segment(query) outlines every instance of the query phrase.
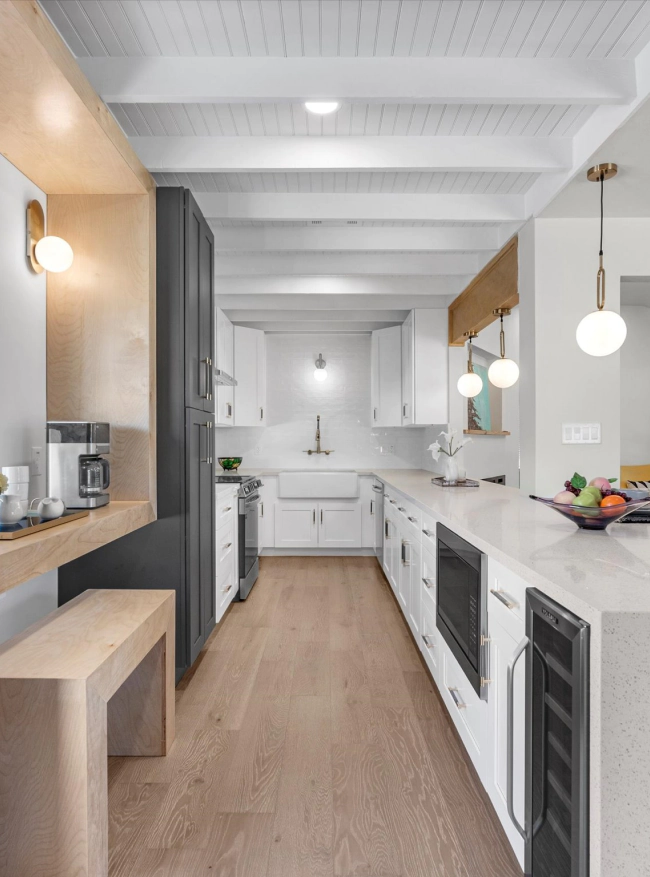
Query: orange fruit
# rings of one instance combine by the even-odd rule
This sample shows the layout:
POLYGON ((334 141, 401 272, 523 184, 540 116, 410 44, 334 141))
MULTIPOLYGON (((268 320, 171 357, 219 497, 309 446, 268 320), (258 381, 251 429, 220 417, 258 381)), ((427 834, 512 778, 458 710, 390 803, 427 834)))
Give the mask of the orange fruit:
POLYGON ((600 503, 600 507, 609 507, 622 504, 626 504, 624 498, 616 494, 612 494, 603 498, 600 503))

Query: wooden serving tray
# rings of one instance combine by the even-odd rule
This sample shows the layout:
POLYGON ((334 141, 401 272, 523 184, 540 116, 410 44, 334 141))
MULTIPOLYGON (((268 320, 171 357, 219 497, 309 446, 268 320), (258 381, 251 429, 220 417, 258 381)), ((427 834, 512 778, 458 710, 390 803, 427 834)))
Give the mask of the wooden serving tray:
POLYGON ((67 511, 59 518, 52 520, 43 521, 38 517, 27 517, 13 524, 0 524, 0 540, 12 540, 36 533, 89 515, 89 510, 83 509, 84 510, 67 511))

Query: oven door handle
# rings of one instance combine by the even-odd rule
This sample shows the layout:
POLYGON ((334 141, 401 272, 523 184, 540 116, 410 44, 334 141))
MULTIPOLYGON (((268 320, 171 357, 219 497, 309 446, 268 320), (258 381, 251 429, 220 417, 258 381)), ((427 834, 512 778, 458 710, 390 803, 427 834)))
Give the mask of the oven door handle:
POLYGON ((529 638, 525 635, 516 648, 509 662, 507 669, 507 800, 507 810, 513 824, 526 843, 529 839, 529 831, 525 826, 521 826, 514 813, 514 675, 517 662, 527 649, 530 644, 529 638))

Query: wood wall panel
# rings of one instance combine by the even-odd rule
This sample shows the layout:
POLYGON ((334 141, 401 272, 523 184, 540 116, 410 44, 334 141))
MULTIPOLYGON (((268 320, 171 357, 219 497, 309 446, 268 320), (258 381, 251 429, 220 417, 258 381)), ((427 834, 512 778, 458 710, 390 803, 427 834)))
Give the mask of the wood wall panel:
POLYGON ((111 425, 111 471, 113 500, 147 500, 155 497, 155 437, 151 420, 156 393, 151 361, 153 338, 152 321, 155 317, 155 279, 152 275, 151 254, 152 195, 95 196, 57 195, 48 197, 49 232, 65 238, 75 251, 72 268, 60 274, 47 274, 47 383, 48 419, 109 421, 111 425))
POLYGON ((141 163, 108 109, 95 92, 60 37, 35 0, 3 0, 0 4, 0 33, 2 44, 0 55, 0 152, 47 194, 70 193, 144 193, 154 189, 155 182, 141 163))
POLYGON ((493 314, 495 308, 514 308, 519 304, 518 283, 518 238, 514 236, 477 275, 449 307, 449 346, 463 346, 466 340, 464 334, 469 331, 479 332, 497 319, 493 314))

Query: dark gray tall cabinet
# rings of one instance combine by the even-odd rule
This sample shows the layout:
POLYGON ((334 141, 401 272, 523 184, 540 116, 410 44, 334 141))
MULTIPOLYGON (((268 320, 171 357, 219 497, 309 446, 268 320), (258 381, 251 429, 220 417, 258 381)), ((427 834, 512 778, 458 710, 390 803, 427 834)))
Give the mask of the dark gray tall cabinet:
POLYGON ((214 386, 213 382, 214 318, 214 238, 190 191, 175 187, 157 189, 157 299, 156 303, 157 415, 157 478, 158 520, 59 569, 59 604, 64 603, 89 587, 171 589, 176 590, 176 671, 177 681, 194 662, 215 624, 215 585, 214 386))

